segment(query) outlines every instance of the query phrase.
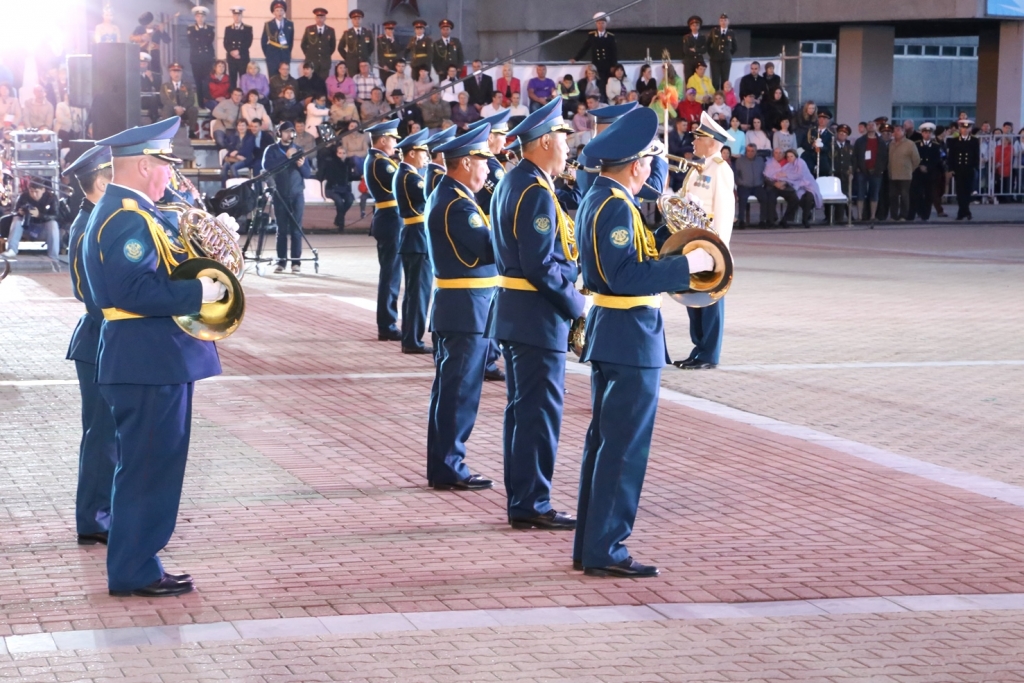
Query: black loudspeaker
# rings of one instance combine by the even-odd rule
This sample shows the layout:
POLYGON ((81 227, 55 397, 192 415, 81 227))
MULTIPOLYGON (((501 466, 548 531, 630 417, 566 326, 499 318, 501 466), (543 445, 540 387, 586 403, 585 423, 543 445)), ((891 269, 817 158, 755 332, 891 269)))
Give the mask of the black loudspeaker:
POLYGON ((141 111, 140 76, 140 52, 138 46, 132 43, 102 43, 93 45, 92 72, 92 82, 94 86, 90 119, 92 124, 94 138, 103 139, 139 124, 141 111))
POLYGON ((66 67, 68 79, 68 93, 70 107, 89 108, 92 104, 92 55, 68 55, 66 59, 66 67))

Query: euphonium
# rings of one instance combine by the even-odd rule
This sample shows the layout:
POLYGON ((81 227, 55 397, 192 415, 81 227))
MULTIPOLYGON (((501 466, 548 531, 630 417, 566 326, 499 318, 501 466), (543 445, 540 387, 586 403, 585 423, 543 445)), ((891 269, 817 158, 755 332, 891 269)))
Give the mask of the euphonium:
POLYGON ((244 256, 231 228, 226 225, 207 212, 184 203, 160 205, 161 210, 177 213, 180 239, 190 257, 175 268, 171 275, 172 280, 195 279, 205 276, 222 283, 227 289, 227 296, 220 301, 203 303, 199 312, 193 315, 174 316, 175 322, 188 334, 198 339, 213 341, 224 339, 238 329, 244 314, 244 294, 239 280, 244 268, 244 256))

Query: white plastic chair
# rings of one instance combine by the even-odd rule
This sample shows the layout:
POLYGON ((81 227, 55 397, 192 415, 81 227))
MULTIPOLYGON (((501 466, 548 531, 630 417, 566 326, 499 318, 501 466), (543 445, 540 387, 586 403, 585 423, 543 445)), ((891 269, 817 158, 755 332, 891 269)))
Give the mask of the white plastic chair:
MULTIPOLYGON (((833 176, 823 176, 816 179, 819 191, 822 197, 823 204, 828 205, 841 205, 848 206, 849 202, 848 198, 842 191, 840 178, 833 176)), ((834 211, 829 214, 829 225, 834 224, 834 211)))

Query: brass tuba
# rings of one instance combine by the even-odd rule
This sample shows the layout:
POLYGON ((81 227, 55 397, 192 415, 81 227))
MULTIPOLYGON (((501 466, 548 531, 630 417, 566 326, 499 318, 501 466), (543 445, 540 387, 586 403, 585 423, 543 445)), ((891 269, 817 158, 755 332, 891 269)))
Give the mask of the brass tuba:
POLYGON ((729 248, 713 228, 711 219, 701 206, 684 196, 692 175, 703 171, 703 163, 671 155, 668 160, 676 165, 671 169, 685 173, 682 187, 677 195, 665 195, 658 200, 658 207, 665 219, 670 235, 661 249, 661 255, 685 254, 702 247, 713 258, 715 266, 712 271, 691 274, 689 290, 669 294, 673 299, 689 307, 700 308, 712 305, 724 296, 730 287, 733 276, 733 262, 729 248))
POLYGON ((227 289, 226 297, 220 301, 203 303, 198 314, 172 316, 176 323, 189 335, 205 341, 218 341, 231 335, 239 326, 244 315, 244 294, 239 280, 244 269, 244 256, 232 230, 208 212, 184 203, 162 204, 159 209, 177 214, 180 239, 190 257, 177 266, 171 274, 171 280, 197 279, 204 276, 224 284, 227 289))

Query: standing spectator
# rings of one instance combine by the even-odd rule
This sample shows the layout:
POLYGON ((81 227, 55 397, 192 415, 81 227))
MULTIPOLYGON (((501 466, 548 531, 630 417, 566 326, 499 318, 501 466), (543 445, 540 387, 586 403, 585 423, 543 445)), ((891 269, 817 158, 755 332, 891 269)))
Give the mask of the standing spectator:
POLYGON ((239 177, 240 172, 245 169, 251 168, 254 149, 254 137, 249 134, 247 121, 239 119, 233 131, 224 136, 223 142, 220 146, 227 151, 222 163, 221 182, 225 187, 227 179, 239 177))
POLYGON ((480 112, 483 119, 497 114, 507 109, 502 104, 503 97, 501 93, 496 91, 492 93, 492 101, 481 109, 480 112))
POLYGON ((635 85, 635 91, 640 94, 648 90, 658 90, 658 85, 653 76, 651 64, 643 64, 635 85))
POLYGON ((329 118, 332 124, 337 124, 340 122, 359 121, 359 113, 354 103, 347 98, 345 92, 339 91, 334 94, 329 112, 329 118))
POLYGON ((723 13, 720 17, 718 26, 712 29, 708 37, 708 53, 710 58, 711 78, 714 90, 722 90, 724 81, 728 79, 730 74, 732 58, 738 48, 734 31, 729 26, 729 20, 727 15, 723 13))
POLYGON ((22 110, 20 102, 11 93, 10 85, 5 82, 0 82, 0 129, 10 130, 16 128, 20 125, 22 117, 22 110))
POLYGON ((979 191, 983 196, 981 202, 985 203, 986 197, 990 192, 989 182, 990 174, 990 168, 993 156, 994 141, 991 129, 991 124, 987 121, 982 123, 981 128, 976 134, 979 145, 980 161, 978 177, 978 183, 979 191))
POLYGON ((258 65, 253 62, 249 62, 246 68, 246 72, 239 77, 239 88, 248 93, 253 90, 258 93, 259 99, 264 106, 268 105, 270 101, 270 88, 269 81, 266 75, 262 74, 258 65))
POLYGON ((372 32, 362 27, 361 23, 364 17, 364 11, 358 8, 349 11, 349 17, 352 27, 346 30, 338 42, 338 53, 346 65, 350 73, 362 72, 361 62, 365 61, 370 65, 375 45, 375 40, 372 32))
POLYGON ((230 79, 227 73, 227 64, 222 60, 215 61, 211 70, 207 76, 206 89, 209 97, 205 100, 199 100, 204 102, 205 107, 212 110, 220 102, 229 98, 231 91, 230 79))
POLYGON ((182 81, 183 70, 180 64, 172 63, 169 67, 170 81, 162 84, 160 91, 161 106, 161 118, 167 118, 178 115, 191 133, 197 123, 198 111, 194 91, 190 86, 182 81))
POLYGON ((745 95, 741 104, 733 108, 733 116, 737 118, 740 122, 740 128, 744 131, 751 130, 754 118, 763 119, 763 115, 759 106, 756 102, 754 94, 748 91, 745 95))
POLYGON ((209 94, 207 86, 209 75, 212 71, 215 58, 214 45, 215 33, 214 28, 206 23, 208 13, 208 9, 199 5, 192 7, 195 23, 187 27, 187 37, 189 45, 189 58, 193 76, 196 86, 198 101, 205 102, 214 98, 209 94))
POLYGON ((722 90, 725 102, 730 108, 734 108, 739 104, 739 100, 730 80, 727 80, 723 82, 722 90))
POLYGON ((943 183, 944 179, 942 155, 943 151, 940 145, 934 139, 935 124, 927 122, 920 125, 921 140, 916 143, 920 157, 920 163, 914 174, 911 186, 911 218, 920 217, 924 222, 930 219, 933 200, 934 189, 937 183, 943 183))
POLYGON ((460 134, 468 130, 470 126, 481 118, 480 113, 468 103, 468 93, 463 91, 459 93, 457 102, 452 109, 451 119, 458 128, 460 134))
POLYGON ((803 158, 805 162, 812 170, 816 178, 831 175, 832 171, 831 161, 833 151, 832 147, 833 135, 828 125, 831 119, 831 113, 825 109, 821 109, 817 115, 817 127, 810 130, 806 138, 798 141, 804 148, 803 158))
MULTIPOLYGON (((880 221, 888 218, 890 205, 889 190, 889 176, 888 161, 883 169, 882 174, 882 179, 880 185, 878 206, 876 213, 880 221)), ((880 125, 879 130, 880 136, 887 147, 891 144, 893 127, 890 123, 887 122, 887 117, 879 117, 884 120, 880 125)))
POLYGON ((921 134, 916 131, 914 121, 911 119, 904 119, 903 124, 904 134, 907 139, 915 143, 919 142, 922 138, 921 134))
POLYGON ((400 90, 404 93, 412 95, 415 90, 414 82, 410 75, 406 71, 406 64, 404 59, 397 59, 395 62, 395 72, 388 77, 385 83, 385 92, 391 92, 395 90, 400 90))
POLYGON ((465 81, 464 88, 469 94, 470 104, 474 106, 480 111, 493 100, 494 88, 492 78, 481 71, 482 67, 482 62, 478 59, 474 59, 471 66, 472 72, 469 79, 465 81))
POLYGON ((807 100, 795 118, 792 128, 794 133, 801 144, 805 144, 808 139, 808 133, 813 129, 816 124, 817 118, 817 107, 813 100, 807 100))
POLYGON ((725 143, 730 149, 731 153, 736 157, 745 153, 746 141, 746 133, 741 127, 739 118, 734 114, 730 120, 730 127, 728 131, 734 140, 725 143))
POLYGON ((792 113, 788 100, 784 92, 781 88, 777 87, 769 91, 768 99, 760 104, 761 110, 764 117, 764 126, 766 130, 773 133, 781 129, 781 121, 791 119, 792 113))
POLYGON ((524 118, 530 114, 528 107, 521 102, 521 94, 518 90, 512 93, 512 94, 509 106, 510 112, 510 119, 518 117, 522 117, 524 118))
MULTIPOLYGON (((383 23, 384 34, 377 36, 376 49, 380 77, 386 81, 395 71, 395 66, 400 57, 400 50, 394 32, 397 22, 393 20, 388 20, 383 23)), ((417 76, 411 67, 409 70, 414 81, 417 76)))
POLYGON ((326 81, 328 95, 333 99, 335 94, 340 92, 344 94, 347 101, 354 105, 357 95, 357 90, 354 80, 349 76, 347 68, 344 62, 339 62, 335 67, 334 72, 326 81))
POLYGON ((432 131, 440 131, 444 126, 445 120, 451 120, 452 110, 451 105, 441 99, 441 92, 435 88, 431 93, 429 98, 420 104, 424 125, 432 131))
MULTIPOLYGON (((293 123, 301 118, 304 119, 305 114, 303 104, 296 99, 295 91, 293 87, 288 84, 281 92, 281 97, 274 101, 272 115, 274 123, 278 125, 280 131, 280 124, 287 122, 293 123)), ((291 129, 294 134, 294 124, 291 129)))
POLYGON ((702 25, 702 20, 699 16, 693 15, 686 21, 690 32, 683 36, 682 42, 683 54, 682 59, 684 67, 684 83, 695 72, 697 63, 704 60, 704 56, 708 49, 707 37, 700 33, 702 25))
POLYGON ((697 63, 695 71, 689 78, 687 82, 687 88, 695 91, 697 101, 704 105, 710 105, 712 101, 712 97, 715 91, 712 85, 711 79, 706 72, 708 66, 702 61, 697 63))
MULTIPOLYGON (((231 7, 233 23, 225 28, 223 41, 232 87, 241 87, 246 93, 250 88, 240 83, 243 73, 248 69, 250 62, 249 51, 253 41, 253 34, 252 27, 242 22, 244 8, 240 6, 231 7)), ((263 98, 267 98, 267 94, 262 94, 263 98)))
POLYGON ((432 61, 435 71, 440 74, 450 65, 455 65, 457 72, 461 72, 465 63, 465 54, 459 39, 451 36, 451 31, 454 27, 454 23, 449 19, 442 19, 439 23, 441 37, 433 42, 432 61))
POLYGON ((322 97, 326 100, 327 92, 326 82, 316 73, 313 62, 304 62, 302 66, 302 76, 297 80, 296 87, 297 99, 301 101, 304 105, 308 105, 311 100, 322 97))
POLYGON ((596 67, 589 63, 585 68, 585 73, 584 78, 580 79, 577 83, 580 101, 585 101, 591 97, 597 98, 598 102, 603 102, 605 97, 596 67))
POLYGON ((781 77, 775 73, 774 62, 766 62, 765 67, 764 79, 766 88, 765 92, 770 94, 776 89, 782 89, 781 77))
POLYGON ((608 16, 599 11, 594 17, 596 30, 589 32, 586 40, 570 63, 574 64, 585 57, 589 51, 592 55, 591 62, 596 68, 598 76, 603 84, 611 75, 612 68, 618 61, 618 56, 616 40, 613 34, 607 31, 608 16))
POLYGON ((451 104, 456 103, 459 99, 459 94, 465 91, 464 86, 459 80, 457 69, 454 65, 448 65, 445 78, 441 82, 439 87, 442 93, 442 99, 451 104))
POLYGON ((260 96, 257 90, 253 89, 248 91, 246 98, 246 102, 241 106, 240 114, 241 118, 247 122, 251 122, 255 119, 259 119, 262 125, 262 129, 269 131, 269 124, 270 118, 268 113, 263 105, 260 101, 260 96))
MULTIPOLYGON (((47 245, 48 256, 53 262, 57 260, 60 248, 60 234, 57 220, 58 206, 57 198, 48 188, 50 179, 32 177, 27 191, 22 193, 17 199, 6 251, 3 256, 10 258, 17 255, 22 237, 26 231, 35 236, 43 236, 47 245)), ((46 105, 52 106, 47 100, 46 105)))
POLYGON ((896 126, 893 132, 893 141, 889 144, 888 157, 891 215, 892 220, 905 221, 911 218, 910 205, 910 188, 914 170, 920 165, 920 155, 915 143, 906 138, 903 126, 896 126))
POLYGON ((24 103, 22 124, 25 128, 53 130, 55 113, 54 107, 45 96, 44 88, 37 84, 33 89, 33 98, 24 103))
POLYGON ((139 24, 132 33, 128 41, 139 45, 140 51, 151 55, 151 69, 157 81, 162 80, 161 43, 170 43, 170 37, 164 30, 163 24, 154 24, 154 13, 146 11, 139 18, 139 24))
POLYGON ((772 144, 762 126, 762 121, 759 117, 755 117, 752 121, 752 125, 750 130, 746 131, 746 142, 747 148, 752 145, 756 148, 759 155, 763 157, 767 157, 771 156, 772 144))
POLYGON ((362 102, 359 107, 362 122, 366 123, 382 117, 391 111, 391 107, 383 98, 383 91, 378 87, 374 87, 370 92, 370 98, 362 102))
MULTIPOLYGON (((330 114, 330 109, 327 104, 326 95, 320 94, 313 98, 311 102, 306 106, 305 128, 309 135, 315 139, 319 137, 318 126, 328 118, 330 114)), ((298 140, 300 131, 296 135, 296 142, 302 147, 302 142, 298 140)))
POLYGON ((718 90, 713 97, 713 103, 707 110, 712 119, 719 123, 723 128, 727 128, 732 117, 732 109, 724 101, 724 96, 722 92, 718 90))
MULTIPOLYGON (((414 72, 419 68, 426 69, 429 73, 431 66, 431 57, 433 53, 433 41, 425 35, 426 22, 422 19, 418 19, 413 22, 414 35, 407 44, 404 57, 409 62, 411 67, 414 72)), ((443 72, 439 72, 439 79, 443 72)))
POLYGON ((506 62, 502 67, 502 75, 498 80, 496 88, 503 95, 503 105, 507 107, 511 105, 512 93, 521 93, 521 84, 519 79, 513 76, 512 64, 506 62))
POLYGON ((377 76, 370 73, 370 63, 365 60, 358 63, 359 72, 353 78, 356 88, 356 104, 362 108, 362 103, 371 98, 371 94, 374 89, 379 89, 383 94, 384 90, 384 85, 377 76))
POLYGON ((264 152, 263 167, 268 171, 283 166, 287 167, 272 178, 274 211, 278 226, 276 246, 278 258, 274 273, 281 273, 285 271, 290 241, 291 273, 296 274, 300 273, 302 246, 302 224, 305 205, 304 194, 304 180, 312 176, 310 167, 302 157, 292 164, 290 160, 301 150, 293 143, 295 128, 291 121, 286 120, 278 126, 279 142, 268 147, 264 152))
POLYGON ((749 211, 749 198, 752 196, 757 198, 760 207, 759 220, 759 227, 771 227, 775 222, 772 209, 769 205, 764 176, 766 165, 765 158, 757 153, 756 145, 748 144, 743 155, 737 156, 733 162, 738 205, 738 227, 743 228, 747 226, 749 211))
POLYGON ((326 25, 327 10, 321 7, 313 9, 315 24, 306 27, 300 45, 306 62, 312 64, 314 73, 323 81, 328 78, 333 54, 337 44, 336 34, 334 28, 326 25))
POLYGON ((750 65, 748 74, 740 78, 739 99, 745 99, 748 94, 753 94, 755 101, 760 102, 765 94, 767 93, 768 87, 764 78, 760 73, 760 63, 754 60, 750 65))
POLYGON ((54 131, 58 134, 61 149, 69 147, 71 139, 81 138, 83 133, 80 126, 76 126, 75 119, 72 114, 72 110, 69 104, 69 94, 65 92, 62 99, 56 106, 55 111, 54 131))
MULTIPOLYGON (((852 201, 851 186, 852 172, 854 168, 854 155, 853 144, 849 139, 851 128, 846 124, 840 124, 836 129, 832 161, 833 174, 840 179, 840 186, 842 193, 852 201)), ((830 210, 835 210, 835 222, 842 223, 848 219, 846 213, 847 207, 844 205, 826 207, 826 214, 830 210)))
MULTIPOLYGON (((326 197, 335 203, 336 211, 334 225, 340 232, 344 232, 347 212, 355 202, 351 187, 351 164, 347 157, 345 146, 338 144, 326 159, 316 177, 324 182, 326 197)), ((364 137, 362 136, 345 136, 349 137, 364 137)))
POLYGON ((626 82, 624 69, 621 64, 617 64, 612 67, 611 74, 606 83, 605 88, 605 92, 608 104, 619 104, 625 102, 629 89, 628 83, 626 82))
POLYGON ((773 149, 780 149, 784 151, 788 149, 793 149, 797 148, 796 137, 790 130, 790 119, 786 118, 779 121, 779 130, 775 131, 772 137, 772 145, 773 149))
MULTIPOLYGON (((888 149, 885 142, 877 133, 877 125, 875 121, 867 122, 865 135, 857 139, 854 145, 854 162, 860 185, 857 191, 858 196, 863 200, 863 206, 860 215, 861 221, 870 221, 872 217, 872 204, 878 202, 883 172, 888 166, 888 149)), ((885 215, 879 215, 877 219, 883 219, 885 215)))
POLYGON ((536 77, 531 79, 527 85, 527 89, 529 101, 529 105, 531 112, 548 103, 554 97, 556 88, 555 84, 551 79, 547 78, 547 67, 541 64, 536 66, 536 77))
POLYGON ((234 131, 239 120, 244 120, 241 115, 242 99, 242 91, 236 88, 230 92, 230 97, 218 103, 211 113, 214 120, 218 125, 213 134, 219 147, 225 148, 224 137, 234 131))
POLYGON ((947 153, 948 175, 954 179, 958 208, 957 220, 973 219, 970 208, 972 196, 974 189, 975 175, 980 161, 980 147, 978 139, 972 135, 973 120, 967 118, 957 121, 958 135, 947 140, 947 153))
POLYGON ((684 99, 677 104, 676 111, 678 117, 684 119, 689 123, 699 123, 703 109, 700 102, 696 101, 696 90, 692 88, 687 88, 684 99))
POLYGON ((283 62, 278 65, 277 73, 270 78, 269 85, 270 96, 271 100, 276 100, 280 98, 285 87, 291 87, 297 91, 297 80, 290 75, 290 66, 283 62))
POLYGON ((273 0, 271 7, 273 17, 265 23, 261 37, 261 44, 267 67, 269 73, 278 74, 280 64, 290 65, 292 48, 294 41, 294 23, 284 17, 288 7, 284 0, 273 0))

